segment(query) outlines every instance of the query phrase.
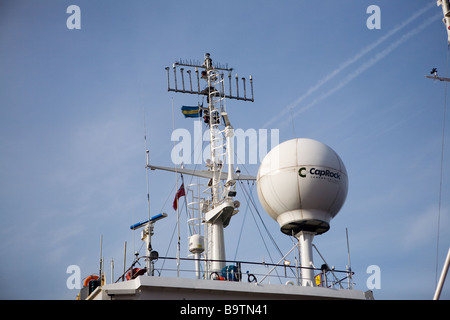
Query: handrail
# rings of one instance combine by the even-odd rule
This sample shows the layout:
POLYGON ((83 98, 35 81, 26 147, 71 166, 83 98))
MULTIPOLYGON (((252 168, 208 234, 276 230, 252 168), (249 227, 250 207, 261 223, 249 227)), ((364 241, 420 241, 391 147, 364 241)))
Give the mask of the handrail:
MULTIPOLYGON (((284 257, 277 263, 256 262, 252 261, 228 260, 217 260, 200 258, 200 259, 193 258, 159 257, 157 259, 170 260, 190 261, 192 262, 196 261, 207 262, 222 262, 230 264, 235 264, 238 268, 241 275, 238 280, 242 283, 242 275, 247 274, 249 282, 256 282, 256 284, 262 283, 276 267, 281 267, 286 270, 288 268, 292 270, 311 269, 319 272, 323 275, 323 270, 314 267, 294 266, 279 264, 286 258, 284 257), (270 271, 265 274, 252 273, 248 272, 242 272, 242 265, 251 265, 256 266, 273 267, 270 271), (256 276, 262 276, 262 280, 258 281, 256 276), (251 280, 257 280, 255 281, 250 281, 251 280)), ((342 279, 338 279, 335 274, 333 274, 336 280, 332 282, 330 281, 327 282, 322 280, 320 286, 326 286, 327 288, 331 288, 338 284, 343 289, 342 283, 347 279, 354 275, 354 272, 332 269, 333 273, 340 273, 346 275, 342 279)), ((126 275, 129 271, 133 272, 133 268, 140 259, 151 259, 151 257, 145 256, 139 256, 132 264, 115 282, 124 281, 126 275)), ((155 268, 160 277, 161 271, 177 271, 177 269, 166 268, 162 269, 155 268)), ((297 283, 301 283, 297 277, 287 276, 286 271, 284 277, 284 278, 291 279, 296 279, 297 283)), ((194 269, 179 269, 183 272, 196 272, 194 269)), ((218 278, 220 275, 216 272, 209 272, 209 276, 216 274, 218 278)), ((278 278, 282 278, 280 275, 278 278)), ((206 271, 205 274, 206 279, 206 271)))

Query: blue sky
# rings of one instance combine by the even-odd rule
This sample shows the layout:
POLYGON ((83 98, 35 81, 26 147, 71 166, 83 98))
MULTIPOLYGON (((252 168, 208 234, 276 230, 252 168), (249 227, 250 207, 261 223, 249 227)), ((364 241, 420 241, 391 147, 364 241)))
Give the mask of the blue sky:
MULTIPOLYGON (((279 129, 280 142, 297 137, 316 139, 332 147, 344 161, 349 175, 349 191, 345 205, 332 222, 330 231, 315 238, 315 243, 329 263, 342 270, 347 263, 345 228, 349 230, 352 269, 356 272, 356 288, 366 290, 367 266, 378 265, 381 271, 381 288, 373 293, 377 299, 432 299, 436 277, 436 255, 439 276, 450 242, 450 181, 449 116, 446 121, 438 256, 437 252, 440 175, 445 84, 423 78, 435 66, 441 76, 446 76, 447 38, 440 9, 433 1, 188 1, 7 1, 0 2, 0 257, 0 298, 5 299, 74 299, 78 292, 66 288, 67 266, 78 265, 84 276, 97 272, 101 237, 106 266, 114 257, 117 277, 122 263, 124 241, 128 246, 128 262, 140 247, 138 236, 128 226, 147 217, 144 127, 144 113, 151 163, 171 166, 171 132, 178 127, 193 130, 193 120, 184 118, 179 111, 180 105, 195 105, 198 97, 167 93, 165 68, 180 58, 201 60, 207 51, 215 62, 228 63, 242 76, 253 75, 255 102, 228 101, 227 106, 234 128, 279 129), (66 8, 73 3, 81 8, 81 30, 68 30, 66 8), (374 4, 381 8, 381 30, 369 30, 366 25, 368 6, 374 4)), ((169 217, 158 223, 153 247, 162 254, 166 252, 176 219, 171 205, 175 191, 176 177, 164 172, 150 172, 151 212, 169 212, 169 217)), ((228 258, 256 261, 267 255, 251 217, 244 206, 226 230, 228 258), (236 252, 237 239, 244 221, 241 248, 236 252)), ((280 233, 278 224, 262 213, 263 219, 284 253, 292 247, 291 239, 280 233)), ((247 165, 245 169, 256 176, 258 165, 247 165)), ((450 287, 447 283, 441 298, 450 299, 450 287)), ((186 239, 182 238, 182 252, 186 253, 186 239)), ((169 255, 176 256, 173 243, 169 255)), ((237 199, 244 201, 242 191, 237 199)))

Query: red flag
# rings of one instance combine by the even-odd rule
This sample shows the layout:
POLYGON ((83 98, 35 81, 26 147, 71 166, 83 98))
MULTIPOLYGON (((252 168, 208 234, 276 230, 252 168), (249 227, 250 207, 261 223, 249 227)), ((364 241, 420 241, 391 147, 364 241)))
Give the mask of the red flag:
POLYGON ((177 210, 178 204, 178 200, 180 197, 185 196, 185 192, 184 185, 183 183, 178 190, 175 196, 173 204, 173 209, 176 210, 177 210))

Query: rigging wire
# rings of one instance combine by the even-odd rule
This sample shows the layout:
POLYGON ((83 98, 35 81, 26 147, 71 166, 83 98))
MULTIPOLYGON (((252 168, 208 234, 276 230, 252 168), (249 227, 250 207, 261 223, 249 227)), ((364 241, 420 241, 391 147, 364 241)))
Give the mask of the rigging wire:
MULTIPOLYGON (((284 257, 285 255, 278 246, 277 243, 270 232, 259 211, 252 193, 253 192, 249 192, 242 187, 242 181, 240 181, 241 183, 241 189, 243 189, 245 194, 248 199, 249 203, 251 203, 259 218, 259 219, 271 241, 273 246, 275 247, 280 255, 280 257, 284 257)), ((250 211, 254 220, 260 234, 262 238, 262 235, 261 230, 260 230, 254 217, 252 210, 250 206, 250 211)), ((274 263, 267 246, 265 246, 270 258, 272 263, 274 263)), ((279 274, 278 273, 277 269, 275 269, 275 274, 276 272, 277 276, 281 284, 281 279, 279 274)), ((295 271, 291 268, 289 268, 289 269, 295 277, 295 271)), ((250 191, 250 183, 251 182, 247 181, 247 185, 250 191)), ((265 245, 264 238, 263 240, 263 241, 265 245)), ((252 187, 254 184, 253 182, 252 187)))
MULTIPOLYGON (((249 183, 247 180, 248 187, 248 191, 242 181, 239 181, 241 185, 241 188, 244 192, 244 194, 248 201, 246 212, 249 208, 252 216, 262 240, 265 247, 268 253, 270 259, 273 263, 273 260, 270 254, 270 251, 262 234, 261 229, 258 224, 257 219, 250 205, 252 205, 260 221, 270 240, 279 253, 282 258, 283 254, 273 237, 270 233, 255 203, 255 201, 251 193, 251 188, 249 183)), ((175 235, 175 230, 179 229, 178 230, 177 257, 178 257, 180 250, 179 217, 177 213, 177 222, 174 227, 171 238, 166 251, 166 257, 169 251, 175 235)), ((161 210, 165 207, 174 189, 178 188, 178 176, 177 181, 165 201, 161 210)), ((237 251, 239 246, 243 229, 242 226, 239 237, 235 255, 236 260, 237 251)), ((172 117, 173 129, 175 125, 174 122, 174 111, 173 96, 172 99, 172 117)), ((186 197, 185 198, 184 204, 186 207, 186 214, 188 218, 189 215, 186 197)), ((205 142, 202 137, 201 141, 202 145, 202 152, 205 142)), ((198 167, 198 161, 194 161, 195 165, 194 170, 198 167)), ((247 168, 243 165, 243 169, 249 173, 247 168)), ((193 178, 193 176, 189 179, 191 184, 193 178)), ((191 155, 191 160, 195 149, 195 147, 191 155)), ((182 176, 181 178, 184 185, 184 180, 182 176)), ((203 157, 203 151, 201 155, 203 157)), ((245 214, 244 220, 246 216, 245 214)), ((164 266, 165 260, 163 264, 164 266)))
MULTIPOLYGON (((448 82, 445 82, 444 96, 443 119, 443 124, 441 146, 440 173, 439 194, 438 209, 437 230, 436 253, 436 263, 435 280, 436 286, 438 281, 438 268, 440 236, 440 228, 441 208, 442 196, 443 174, 444 155, 445 141, 446 118, 447 100, 447 94, 448 82)), ((446 76, 448 76, 449 59, 450 51, 450 43, 448 43, 447 48, 446 71, 446 76)))
POLYGON ((247 202, 247 204, 244 215, 241 225, 240 231, 236 247, 234 258, 234 260, 236 260, 238 251, 240 244, 240 242, 244 227, 245 223, 245 222, 249 208, 250 204, 250 202, 247 202))
MULTIPOLYGON (((239 181, 241 185, 241 188, 244 192, 246 199, 247 197, 248 203, 252 204, 254 210, 255 210, 258 217, 274 247, 276 248, 282 258, 285 256, 280 249, 268 229, 264 221, 261 216, 259 211, 255 203, 254 199, 252 195, 249 191, 250 191, 250 185, 247 180, 247 184, 249 189, 248 191, 244 186, 243 181, 239 181)), ((249 206, 253 219, 260 235, 262 240, 270 259, 271 263, 275 263, 271 255, 267 245, 265 241, 260 228, 253 212, 252 208, 249 206)), ((281 278, 276 268, 275 272, 281 284, 281 278)), ((295 275, 294 271, 290 267, 289 270, 295 275)))
MULTIPOLYGON (((167 257, 173 240, 174 238, 175 232, 177 229, 177 224, 175 224, 172 232, 172 236, 171 237, 168 245, 166 251, 165 256, 167 257)), ((164 269, 165 262, 168 260, 164 259, 163 258, 163 262, 160 269, 162 271, 160 272, 161 274, 164 269)))
MULTIPOLYGON (((143 118, 144 134, 144 146, 146 154, 146 165, 148 164, 149 154, 147 138, 147 131, 146 120, 145 105, 142 105, 143 118)), ((147 198, 147 202, 148 220, 151 217, 149 187, 149 175, 147 167, 146 170, 146 176, 147 198)), ((135 246, 135 236, 136 230, 133 230, 133 255, 136 251, 135 246)), ((133 222, 135 221, 134 218, 134 205, 133 203, 132 218, 133 222)), ((145 242, 142 242, 141 246, 137 252, 140 252, 145 242)))
MULTIPOLYGON (((262 224, 272 243, 282 257, 284 256, 283 252, 281 250, 278 246, 275 240, 271 234, 264 221, 258 209, 255 201, 251 193, 249 192, 244 188, 243 189, 245 193, 246 193, 248 198, 256 212, 262 224)), ((247 184, 249 185, 249 183, 247 180, 247 184)), ((242 180, 241 183, 242 185, 242 180)))
POLYGON ((294 138, 296 138, 295 126, 294 122, 293 107, 291 107, 290 112, 290 116, 292 124, 293 134, 294 138))
MULTIPOLYGON (((177 251, 176 255, 177 259, 177 277, 179 277, 180 267, 180 256, 181 247, 180 226, 180 222, 179 220, 180 216, 180 212, 178 204, 177 207, 177 251)), ((175 130, 174 109, 174 104, 173 97, 171 98, 172 116, 172 121, 173 133, 175 130)), ((176 173, 176 185, 178 189, 178 176, 176 173)), ((174 142, 174 149, 175 147, 175 140, 174 142)), ((178 197, 179 198, 177 193, 176 197, 178 197)), ((175 167, 176 169, 176 164, 175 167)))
MULTIPOLYGON (((191 152, 191 159, 194 159, 194 171, 196 170, 199 163, 200 162, 201 163, 203 155, 203 150, 205 143, 205 141, 203 141, 203 130, 202 132, 202 136, 200 140, 195 142, 196 144, 191 152), (201 146, 200 151, 201 149, 200 159, 195 159, 194 153, 199 143, 201 143, 201 146)), ((187 193, 185 199, 186 207, 186 211, 187 217, 188 219, 192 218, 190 213, 188 209, 187 198, 187 193)), ((187 185, 192 185, 193 180, 195 176, 190 176, 189 184, 187 185)), ((194 234, 188 225, 189 230, 188 230, 190 235, 194 234)), ((204 124, 204 128, 208 128, 206 124, 204 124)), ((200 199, 200 194, 198 196, 200 199)), ((184 181, 183 179, 183 183, 184 185, 184 181)), ((186 187, 185 185, 185 189, 186 191, 186 187)), ((198 184, 200 184, 199 181, 198 184)), ((198 176, 197 179, 198 181, 198 176)), ((200 214, 201 216, 201 211, 200 214)), ((195 228, 194 231, 195 233, 195 228)))
MULTIPOLYGON (((142 105, 143 118, 144 134, 144 146, 146 154, 146 165, 148 165, 149 159, 149 153, 147 139, 146 115, 145 112, 145 105, 142 105)), ((152 218, 151 217, 150 203, 149 184, 149 175, 147 167, 146 170, 146 178, 147 198, 147 203, 148 219, 152 218)), ((133 251, 135 251, 135 230, 133 230, 133 251)), ((134 220, 134 207, 133 205, 132 215, 133 217, 133 222, 134 220)), ((144 243, 145 242, 143 242, 139 251, 141 250, 144 243)))
MULTIPOLYGON (((261 230, 258 224, 252 209, 250 209, 252 216, 261 238, 271 261, 273 264, 273 260, 270 254, 270 252, 262 234, 261 230)), ((244 192, 249 203, 251 203, 251 200, 249 195, 242 182, 240 180, 241 188, 244 192)), ((257 208, 255 207, 254 208, 257 212, 257 208)))
MULTIPOLYGON (((149 152, 147 138, 146 116, 145 110, 145 106, 143 104, 142 109, 143 114, 144 136, 144 146, 146 154, 146 165, 148 165, 149 157, 149 152)), ((147 194, 147 206, 148 214, 148 218, 149 220, 151 216, 150 209, 150 204, 149 185, 149 178, 148 169, 146 169, 146 174, 147 194)))
MULTIPOLYGON (((172 234, 170 241, 167 247, 165 256, 167 256, 169 251, 175 235, 175 231, 179 230, 177 231, 178 235, 177 250, 179 252, 181 244, 180 234, 179 229, 179 214, 177 214, 177 218, 172 234)), ((169 199, 173 193, 178 187, 178 176, 177 174, 176 182, 169 193, 165 201, 160 210, 162 212, 164 207, 166 206, 169 199)), ((171 98, 172 116, 172 125, 174 131, 175 123, 173 97, 171 98)), ((186 208, 186 213, 188 219, 190 216, 187 203, 186 194, 184 204, 186 208)), ((195 171, 199 162, 194 159, 195 166, 193 167, 195 171)), ((202 137, 201 141, 202 145, 201 149, 202 151, 205 143, 202 137)), ((191 184, 194 177, 192 175, 188 184, 191 184)), ((195 148, 191 151, 191 159, 194 153, 195 148)), ((184 179, 181 174, 182 183, 184 184, 184 179)), ((163 268, 165 263, 165 259, 163 263, 162 268, 163 268)), ((187 232, 192 232, 189 228, 187 232)), ((183 203, 180 205, 183 206, 183 203)), ((184 185, 185 191, 186 189, 184 185)), ((175 140, 174 145, 175 147, 175 140)))

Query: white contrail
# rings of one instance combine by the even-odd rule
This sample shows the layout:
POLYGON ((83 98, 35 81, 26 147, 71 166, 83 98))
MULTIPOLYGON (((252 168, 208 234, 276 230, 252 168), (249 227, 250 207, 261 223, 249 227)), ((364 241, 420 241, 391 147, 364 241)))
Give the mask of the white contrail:
MULTIPOLYGON (((377 54, 371 59, 362 65, 353 72, 341 80, 338 85, 333 88, 324 94, 317 98, 307 105, 298 110, 292 115, 292 119, 297 116, 319 102, 325 99, 332 94, 339 90, 361 74, 376 63, 388 55, 400 45, 415 35, 423 29, 438 19, 443 15, 440 13, 429 18, 423 23, 419 26, 404 35, 396 41, 383 50, 377 54)), ((286 125, 290 120, 289 120, 282 123, 282 125, 286 125)))
POLYGON ((358 53, 354 56, 343 63, 337 68, 329 74, 323 78, 314 86, 309 89, 306 93, 301 96, 296 100, 287 106, 274 117, 263 126, 263 128, 266 128, 273 123, 282 117, 291 110, 302 102, 306 98, 316 91, 322 86, 336 76, 346 68, 356 62, 360 59, 365 55, 370 52, 392 36, 404 28, 421 15, 431 8, 435 6, 433 2, 422 9, 418 11, 406 20, 401 24, 390 31, 379 39, 373 43, 364 48, 358 53))

